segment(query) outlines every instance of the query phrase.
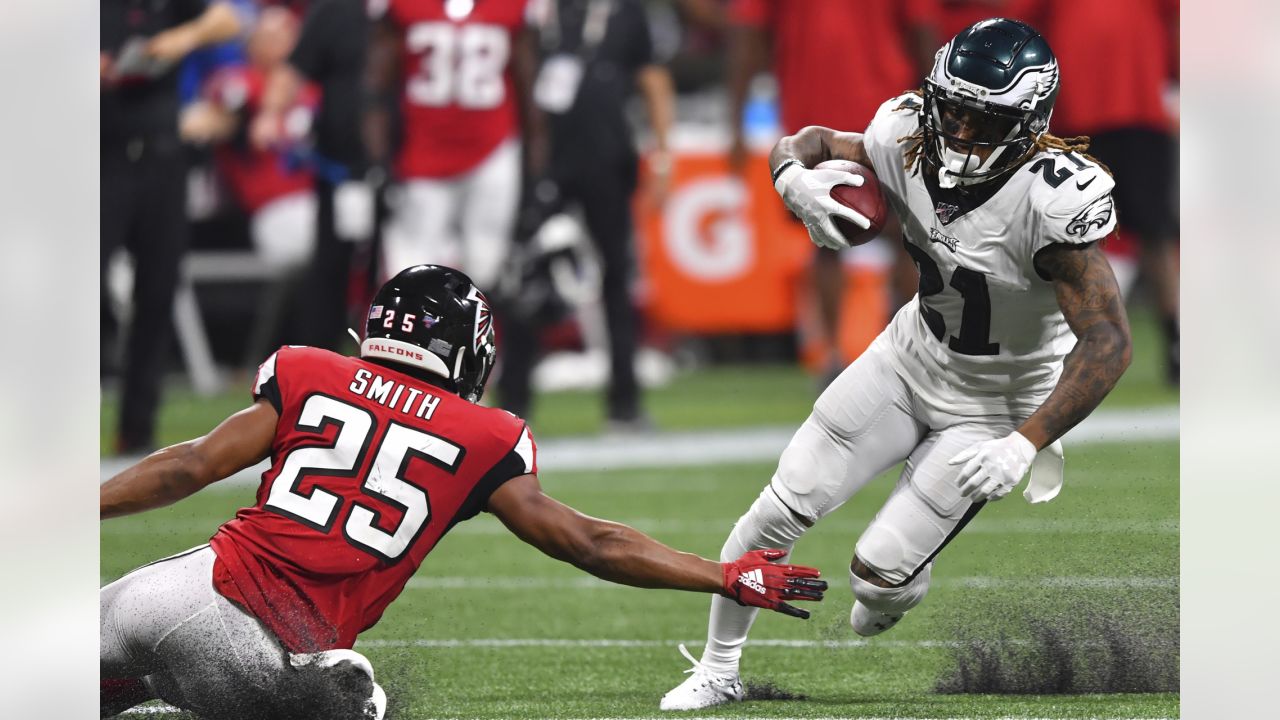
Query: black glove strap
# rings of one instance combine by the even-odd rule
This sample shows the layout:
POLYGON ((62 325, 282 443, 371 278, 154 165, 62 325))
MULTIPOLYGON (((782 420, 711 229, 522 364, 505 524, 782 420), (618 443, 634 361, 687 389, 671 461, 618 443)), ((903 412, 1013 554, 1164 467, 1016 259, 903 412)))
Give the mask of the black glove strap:
POLYGON ((777 168, 772 171, 771 176, 771 183, 776 183, 778 179, 785 170, 792 165, 798 165, 802 168, 805 167, 799 159, 795 158, 789 158, 781 163, 777 168))

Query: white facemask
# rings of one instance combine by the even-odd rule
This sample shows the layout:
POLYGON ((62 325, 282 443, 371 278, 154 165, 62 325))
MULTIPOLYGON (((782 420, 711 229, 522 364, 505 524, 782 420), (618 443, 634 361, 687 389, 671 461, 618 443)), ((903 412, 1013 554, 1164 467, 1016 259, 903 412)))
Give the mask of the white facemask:
POLYGON ((985 170, 991 167, 1006 150, 1008 146, 1002 146, 995 149, 984 163, 976 154, 951 150, 942 142, 941 163, 938 176, 940 187, 948 189, 961 185, 970 185, 985 181, 986 177, 960 177, 958 176, 985 170))

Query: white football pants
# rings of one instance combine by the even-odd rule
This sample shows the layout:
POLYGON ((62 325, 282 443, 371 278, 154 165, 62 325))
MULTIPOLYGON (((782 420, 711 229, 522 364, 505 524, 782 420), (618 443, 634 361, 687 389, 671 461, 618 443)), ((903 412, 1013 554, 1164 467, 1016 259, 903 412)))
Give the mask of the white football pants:
POLYGON ((489 292, 495 285, 511 245, 520 191, 520 142, 514 138, 505 141, 473 169, 457 176, 436 179, 416 178, 403 183, 384 234, 385 270, 389 277, 409 266, 422 263, 441 264, 464 271, 482 290, 489 292))
MULTIPOLYGON (((893 492, 858 541, 854 554, 882 578, 895 584, 912 581, 979 508, 960 495, 955 479, 960 467, 947 464, 952 457, 977 442, 1004 436, 1016 429, 1022 419, 1005 416, 959 416, 941 412, 921 402, 894 368, 893 348, 883 334, 826 389, 781 456, 774 477, 749 510, 738 521, 721 551, 721 561, 732 561, 748 550, 770 547, 789 549, 808 527, 845 503, 873 478, 903 460, 907 461, 893 492)), ((742 648, 758 610, 716 595, 712 600, 707 645, 701 661, 715 671, 736 673, 742 648)))
MULTIPOLYGON (((364 698, 343 699, 344 674, 361 672, 353 667, 331 667, 322 654, 291 656, 272 632, 213 588, 212 572, 216 555, 206 544, 135 570, 100 590, 100 671, 102 679, 141 678, 153 695, 205 718, 322 717, 326 708, 348 719, 357 713, 342 713, 339 709, 364 698)), ((372 676, 371 665, 352 651, 338 650, 333 657, 356 656, 372 676)), ((126 708, 103 708, 103 718, 126 708)))
POLYGON ((215 553, 207 545, 140 567, 100 590, 100 669, 102 678, 142 677, 153 694, 176 706, 219 717, 235 706, 256 707, 288 664, 287 653, 276 638, 261 623, 219 594, 211 584, 215 553))

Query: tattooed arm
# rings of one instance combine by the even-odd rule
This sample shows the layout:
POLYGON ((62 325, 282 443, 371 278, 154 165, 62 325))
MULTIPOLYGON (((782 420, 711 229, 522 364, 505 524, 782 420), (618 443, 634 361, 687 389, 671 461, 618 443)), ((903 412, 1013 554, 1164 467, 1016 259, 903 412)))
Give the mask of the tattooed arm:
POLYGON ((812 168, 824 161, 834 159, 842 159, 851 160, 874 169, 869 155, 864 148, 862 133, 836 131, 829 128, 818 126, 807 126, 795 134, 782 138, 773 148, 769 157, 771 171, 775 171, 785 162, 792 159, 798 160, 805 168, 812 168))
POLYGON ((1130 363, 1131 345, 1129 326, 1121 294, 1109 263, 1096 242, 1085 246, 1054 244, 1044 248, 1035 255, 1034 264, 1037 272, 1053 282, 1058 302, 1067 322, 1077 339, 1075 347, 1065 358, 1063 372, 1054 390, 1042 406, 1017 430, 1038 448, 1043 448, 1060 437, 1091 413, 1111 390, 1130 363))

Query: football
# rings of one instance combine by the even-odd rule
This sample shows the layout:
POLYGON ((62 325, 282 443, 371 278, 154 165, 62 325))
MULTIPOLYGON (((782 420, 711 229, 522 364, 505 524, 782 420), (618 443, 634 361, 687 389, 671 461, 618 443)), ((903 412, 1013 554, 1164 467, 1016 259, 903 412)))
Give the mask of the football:
POLYGON ((887 205, 880 185, 873 171, 868 167, 850 160, 829 160, 816 165, 817 169, 835 169, 864 177, 864 183, 860 188, 849 185, 835 185, 830 192, 831 197, 840 203, 859 212, 868 218, 872 224, 866 231, 851 222, 840 218, 833 218, 834 225, 844 236, 850 246, 862 245, 880 234, 887 218, 887 205))

